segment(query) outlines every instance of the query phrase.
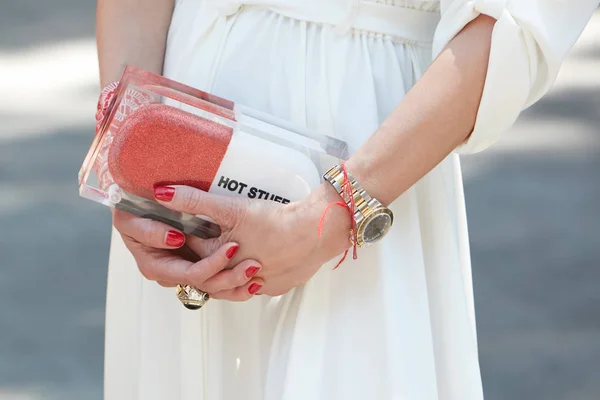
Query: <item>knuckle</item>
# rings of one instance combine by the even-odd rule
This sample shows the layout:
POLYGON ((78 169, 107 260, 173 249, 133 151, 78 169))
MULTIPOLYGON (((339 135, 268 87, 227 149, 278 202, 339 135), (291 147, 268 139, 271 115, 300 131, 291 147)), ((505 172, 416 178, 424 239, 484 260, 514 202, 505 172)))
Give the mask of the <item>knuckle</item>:
POLYGON ((198 196, 195 190, 187 190, 184 192, 183 199, 183 204, 186 209, 191 210, 196 210, 196 213, 200 205, 200 196, 198 196))
POLYGON ((196 287, 201 290, 204 283, 205 282, 198 279, 198 278, 194 272, 196 270, 193 268, 188 268, 183 271, 182 278, 182 282, 178 283, 184 284, 188 284, 196 287))
POLYGON ((221 237, 216 239, 206 240, 202 243, 202 247, 200 253, 200 257, 207 258, 214 254, 218 252, 221 247, 226 243, 227 239, 222 235, 221 237))
POLYGON ((236 274, 233 278, 234 282, 233 283, 235 286, 239 286, 243 285, 247 282, 248 282, 250 278, 249 279, 246 275, 245 269, 241 268, 240 267, 240 272, 236 274))
POLYGON ((228 200, 223 205, 219 212, 219 217, 224 220, 236 220, 240 213, 239 209, 233 205, 233 203, 228 200))
MULTIPOLYGON (((158 274, 162 280, 176 281, 178 275, 180 276, 187 272, 187 270, 183 270, 182 273, 178 273, 179 268, 174 260, 169 258, 161 258, 156 260, 154 264, 154 270, 158 272, 158 274)), ((184 281, 180 283, 185 283, 184 281)))
POLYGON ((229 261, 227 257, 220 254, 213 254, 213 256, 204 259, 206 264, 204 268, 205 273, 212 275, 216 274, 221 271, 222 271, 226 268, 229 261))
POLYGON ((152 244, 157 245, 162 244, 162 234, 161 230, 157 228, 155 224, 152 223, 152 221, 148 220, 141 226, 141 231, 139 231, 140 241, 147 244, 152 244))
POLYGON ((156 280, 155 275, 152 268, 151 269, 147 263, 138 263, 138 268, 143 277, 147 280, 154 281, 156 280))
POLYGON ((230 205, 227 209, 229 213, 229 217, 232 218, 240 224, 248 218, 249 212, 249 208, 250 202, 248 201, 236 202, 232 201, 235 199, 230 199, 230 205))
POLYGON ((223 223, 234 231, 246 218, 248 213, 247 206, 249 203, 243 199, 225 198, 220 201, 218 209, 214 211, 214 217, 218 220, 223 222, 223 223))
POLYGON ((218 292, 214 293, 210 293, 209 291, 209 294, 212 299, 219 300, 227 300, 227 298, 222 294, 218 292))

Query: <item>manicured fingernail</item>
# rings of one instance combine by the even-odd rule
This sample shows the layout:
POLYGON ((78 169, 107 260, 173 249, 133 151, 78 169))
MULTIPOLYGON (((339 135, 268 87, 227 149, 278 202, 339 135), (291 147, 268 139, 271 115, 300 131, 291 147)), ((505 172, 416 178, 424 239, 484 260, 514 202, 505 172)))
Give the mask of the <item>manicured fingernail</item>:
POLYGON ((237 251, 239 248, 239 246, 235 245, 228 249, 226 253, 226 257, 229 259, 232 259, 235 255, 237 251))
POLYGON ((247 268, 246 272, 245 270, 246 277, 250 278, 257 274, 260 269, 259 267, 253 266, 248 268, 247 268))
POLYGON ((185 238, 183 234, 177 231, 170 230, 167 234, 166 239, 165 241, 168 246, 176 247, 180 247, 184 244, 185 240, 185 238))
POLYGON ((159 186, 154 188, 154 195, 156 199, 167 202, 172 200, 175 193, 175 188, 166 186, 162 187, 159 186))
POLYGON ((253 295, 257 292, 262 288, 262 285, 256 283, 252 283, 254 284, 251 284, 248 290, 248 292, 252 295, 253 295))

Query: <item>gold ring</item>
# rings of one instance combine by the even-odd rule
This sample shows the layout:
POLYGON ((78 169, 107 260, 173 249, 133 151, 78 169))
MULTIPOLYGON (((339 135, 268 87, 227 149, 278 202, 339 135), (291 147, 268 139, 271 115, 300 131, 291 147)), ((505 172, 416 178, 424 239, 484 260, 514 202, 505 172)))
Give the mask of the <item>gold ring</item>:
POLYGON ((177 293, 177 297, 185 307, 191 310, 197 310, 203 307, 208 301, 211 297, 207 293, 200 290, 192 286, 188 285, 181 285, 181 284, 176 287, 177 293))

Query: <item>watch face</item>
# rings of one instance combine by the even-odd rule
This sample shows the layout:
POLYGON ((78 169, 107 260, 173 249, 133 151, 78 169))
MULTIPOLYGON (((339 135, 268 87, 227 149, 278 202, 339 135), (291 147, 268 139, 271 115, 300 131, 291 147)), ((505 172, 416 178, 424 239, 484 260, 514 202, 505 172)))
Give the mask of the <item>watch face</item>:
POLYGON ((391 226, 392 222, 392 219, 390 215, 386 213, 380 213, 375 216, 367 222, 364 228, 362 236, 363 241, 368 245, 377 241, 383 237, 387 232, 391 226))

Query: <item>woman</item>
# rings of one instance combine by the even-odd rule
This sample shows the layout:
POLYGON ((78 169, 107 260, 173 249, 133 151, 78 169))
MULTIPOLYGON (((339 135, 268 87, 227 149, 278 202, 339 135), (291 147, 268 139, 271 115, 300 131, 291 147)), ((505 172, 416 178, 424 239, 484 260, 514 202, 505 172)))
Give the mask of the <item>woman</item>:
POLYGON ((331 399, 483 399, 479 370, 465 210, 458 155, 483 150, 514 122, 521 110, 545 94, 555 78, 561 62, 588 20, 599 1, 399 0, 251 0, 242 3, 229 0, 99 0, 98 37, 102 85, 118 79, 125 64, 132 64, 348 141, 352 155, 344 166, 365 190, 395 214, 390 232, 372 247, 358 249, 358 258, 349 257, 335 270, 339 257, 350 245, 351 218, 344 207, 331 208, 323 220, 322 236, 316 230, 328 204, 341 201, 338 192, 326 181, 305 200, 280 207, 220 198, 183 186, 156 188, 155 197, 169 208, 214 217, 225 229, 221 238, 208 241, 185 237, 168 226, 116 212, 110 259, 107 312, 105 397, 109 399, 331 399), (195 286, 214 297, 200 312, 191 312, 180 306, 173 292, 154 283, 169 287, 181 282, 195 286), (203 259, 195 264, 171 252, 184 244, 203 259))

